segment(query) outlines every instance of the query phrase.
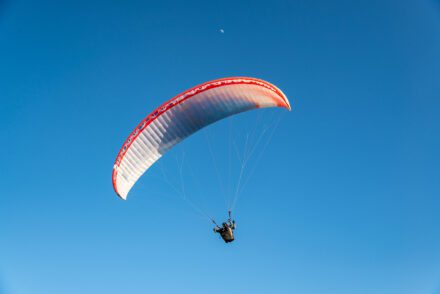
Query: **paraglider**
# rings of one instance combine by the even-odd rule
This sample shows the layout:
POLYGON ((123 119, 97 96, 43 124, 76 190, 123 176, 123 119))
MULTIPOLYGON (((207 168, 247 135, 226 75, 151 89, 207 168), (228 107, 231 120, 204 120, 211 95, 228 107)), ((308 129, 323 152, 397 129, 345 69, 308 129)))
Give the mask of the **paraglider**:
MULTIPOLYGON (((132 188, 138 180, 155 162, 176 145, 199 130, 215 122, 242 112, 260 108, 280 107, 290 110, 290 104, 286 96, 275 86, 263 80, 246 77, 232 77, 213 80, 194 87, 176 96, 160 106, 139 123, 125 141, 117 156, 113 167, 112 180, 114 190, 119 197, 125 200, 132 188)), ((232 233, 235 228, 235 223, 229 220, 223 228, 218 227, 214 230, 219 233, 226 242, 231 242, 234 238, 232 233)))
POLYGON ((222 227, 218 226, 213 220, 213 223, 217 226, 213 228, 214 233, 219 233, 223 240, 227 243, 234 241, 234 236, 233 232, 236 228, 236 221, 231 219, 231 213, 229 210, 229 217, 227 221, 222 223, 222 227))

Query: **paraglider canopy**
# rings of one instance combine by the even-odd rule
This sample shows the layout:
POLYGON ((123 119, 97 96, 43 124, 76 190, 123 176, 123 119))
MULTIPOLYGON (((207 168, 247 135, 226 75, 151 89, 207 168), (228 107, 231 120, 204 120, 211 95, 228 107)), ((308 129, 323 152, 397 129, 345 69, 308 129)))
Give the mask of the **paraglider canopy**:
POLYGON ((246 111, 259 108, 280 107, 290 110, 290 103, 282 91, 275 86, 263 80, 245 77, 233 77, 210 81, 192 88, 178 95, 161 105, 140 122, 125 141, 116 158, 113 169, 112 180, 114 189, 118 196, 125 200, 129 192, 138 179, 164 154, 181 141, 199 130, 221 119, 246 111))

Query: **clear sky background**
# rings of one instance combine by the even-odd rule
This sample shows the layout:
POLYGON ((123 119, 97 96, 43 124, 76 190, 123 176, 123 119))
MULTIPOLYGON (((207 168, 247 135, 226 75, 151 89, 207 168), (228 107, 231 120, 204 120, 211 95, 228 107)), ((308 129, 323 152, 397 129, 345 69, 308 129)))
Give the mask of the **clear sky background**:
MULTIPOLYGON (((0 188, 0 294, 165 293, 440 294, 440 2, 431 0, 329 1, 52 1, 0 0, 0 188), (240 197, 235 215, 238 223, 235 242, 226 245, 211 231, 212 225, 197 214, 160 179, 157 165, 140 180, 125 203, 114 194, 111 183, 113 160, 126 137, 139 121, 159 104, 191 86, 213 79, 240 75, 258 77, 274 83, 283 90, 293 103, 293 111, 268 111, 263 114, 283 117, 260 160, 254 174, 240 197)), ((162 160, 161 165, 177 184, 176 161, 185 155, 198 174, 198 179, 184 179, 188 194, 201 193, 204 207, 219 220, 225 216, 221 193, 202 134, 197 134, 162 160)), ((221 139, 228 136, 227 121, 210 129, 220 170, 226 170, 221 139)), ((232 119, 237 141, 258 116, 257 111, 232 119)))

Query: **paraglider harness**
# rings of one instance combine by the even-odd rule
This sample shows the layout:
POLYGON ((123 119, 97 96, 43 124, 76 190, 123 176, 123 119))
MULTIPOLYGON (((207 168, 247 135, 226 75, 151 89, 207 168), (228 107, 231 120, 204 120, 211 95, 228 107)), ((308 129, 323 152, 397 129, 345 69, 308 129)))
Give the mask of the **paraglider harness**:
POLYGON ((219 233, 223 240, 227 243, 234 241, 234 237, 233 232, 235 230, 236 226, 235 222, 231 217, 231 211, 228 212, 229 216, 227 222, 223 222, 221 227, 216 223, 214 219, 212 219, 212 222, 217 226, 212 230, 216 233, 219 233))

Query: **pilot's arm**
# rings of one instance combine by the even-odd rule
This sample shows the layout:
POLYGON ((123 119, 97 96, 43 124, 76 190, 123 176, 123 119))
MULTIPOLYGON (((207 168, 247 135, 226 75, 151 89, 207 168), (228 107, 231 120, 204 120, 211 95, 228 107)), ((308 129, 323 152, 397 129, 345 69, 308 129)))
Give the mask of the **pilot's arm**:
POLYGON ((231 224, 231 229, 234 230, 236 229, 236 224, 234 220, 233 220, 231 224))

